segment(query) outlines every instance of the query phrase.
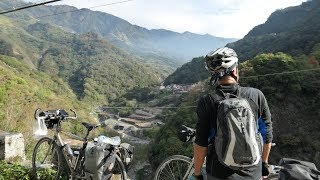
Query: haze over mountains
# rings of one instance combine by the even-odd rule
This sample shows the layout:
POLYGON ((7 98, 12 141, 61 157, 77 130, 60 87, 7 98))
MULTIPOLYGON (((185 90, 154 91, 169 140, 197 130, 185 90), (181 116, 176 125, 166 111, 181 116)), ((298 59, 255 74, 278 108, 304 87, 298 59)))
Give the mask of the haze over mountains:
MULTIPOLYGON (((85 9, 78 9, 74 7, 65 5, 61 5, 57 6, 43 6, 26 10, 11 16, 26 18, 26 14, 30 15, 33 18, 59 26, 70 32, 80 33, 93 32, 109 40, 114 45, 120 48, 142 57, 144 61, 162 65, 172 71, 183 63, 190 61, 193 57, 200 56, 215 48, 216 48, 237 40, 233 38, 228 38, 216 37, 208 34, 204 35, 195 34, 190 32, 179 33, 162 29, 153 29, 151 30, 131 24, 127 21, 107 13, 85 9)), ((14 1, 5 0, 0 6, 4 9, 19 6, 24 3, 19 0, 12 0, 14 1)))
MULTIPOLYGON (((228 43, 227 46, 235 49, 241 62, 254 58, 257 55, 263 53, 270 53, 283 52, 293 56, 307 55, 310 54, 315 47, 320 41, 320 1, 316 0, 305 2, 298 6, 290 7, 280 10, 278 10, 271 14, 267 21, 264 24, 258 25, 250 31, 248 33, 244 38, 232 43, 228 43)), ((165 84, 176 83, 181 83, 185 84, 192 83, 208 78, 210 74, 204 70, 204 59, 203 58, 196 58, 179 68, 165 80, 165 84), (196 71, 198 73, 194 76, 187 78, 186 74, 189 74, 196 71), (199 68, 201 69, 194 69, 199 68)))

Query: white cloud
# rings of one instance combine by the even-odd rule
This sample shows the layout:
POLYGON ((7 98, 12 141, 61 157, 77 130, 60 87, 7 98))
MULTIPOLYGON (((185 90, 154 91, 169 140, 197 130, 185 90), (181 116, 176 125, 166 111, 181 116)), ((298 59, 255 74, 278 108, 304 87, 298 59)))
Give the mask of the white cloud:
MULTIPOLYGON (((291 6, 300 5, 304 0, 270 0, 268 1, 262 0, 180 0, 135 0, 92 9, 106 12, 124 19, 134 24, 150 29, 166 29, 181 32, 188 31, 196 33, 205 34, 207 33, 215 36, 226 37, 232 37, 241 38, 245 35, 255 26, 264 23, 270 15, 275 10, 291 6)), ((116 2, 123 1, 121 0, 66 0, 59 3, 75 6, 79 8, 86 8, 116 2)), ((28 0, 32 2, 37 0, 28 0)))

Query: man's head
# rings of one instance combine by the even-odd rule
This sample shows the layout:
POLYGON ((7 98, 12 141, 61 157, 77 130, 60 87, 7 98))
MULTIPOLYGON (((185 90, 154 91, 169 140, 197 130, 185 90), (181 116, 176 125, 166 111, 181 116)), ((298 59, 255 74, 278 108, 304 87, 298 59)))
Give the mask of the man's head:
POLYGON ((222 47, 224 48, 219 48, 207 54, 205 58, 206 68, 211 72, 213 84, 215 84, 218 80, 219 84, 227 84, 236 83, 238 80, 238 60, 236 52, 232 49, 227 47, 222 47))

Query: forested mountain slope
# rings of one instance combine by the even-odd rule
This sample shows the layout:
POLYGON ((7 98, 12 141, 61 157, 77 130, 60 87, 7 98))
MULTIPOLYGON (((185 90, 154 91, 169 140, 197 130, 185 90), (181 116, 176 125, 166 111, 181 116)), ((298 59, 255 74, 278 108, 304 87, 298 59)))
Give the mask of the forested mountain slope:
POLYGON ((253 58, 255 56, 262 53, 277 52, 283 52, 295 56, 310 53, 315 44, 320 42, 320 0, 313 0, 302 3, 300 6, 290 7, 280 10, 278 10, 271 14, 267 21, 263 24, 259 25, 254 28, 242 39, 233 43, 228 44, 227 46, 234 48, 242 61, 253 58))
MULTIPOLYGON (((26 153, 29 159, 34 146, 35 141, 32 137, 32 128, 34 120, 34 112, 36 108, 40 108, 43 110, 64 109, 68 111, 71 108, 78 112, 79 117, 78 121, 85 120, 83 121, 91 122, 92 120, 88 118, 88 112, 90 112, 90 104, 78 101, 76 96, 72 91, 69 85, 60 78, 56 76, 50 76, 43 72, 38 71, 29 67, 29 65, 22 61, 13 57, 0 55, 0 117, 1 131, 14 132, 22 133, 25 139, 26 153)), ((78 128, 78 133, 81 131, 78 128)))
POLYGON ((191 84, 196 83, 202 80, 206 79, 210 76, 210 72, 205 69, 204 57, 202 56, 203 57, 193 58, 191 62, 186 63, 179 68, 174 72, 167 77, 164 81, 164 85, 175 84, 191 84))
POLYGON ((57 75, 69 83, 69 84, 80 100, 91 101, 93 104, 108 103, 108 100, 115 98, 127 90, 134 87, 144 86, 159 82, 161 78, 156 70, 141 63, 137 59, 112 45, 104 39, 93 33, 81 34, 68 33, 60 28, 46 23, 31 21, 16 20, 3 17, 0 20, 0 39, 1 53, 9 56, 13 56, 26 62, 32 67, 45 72, 50 75, 57 75))

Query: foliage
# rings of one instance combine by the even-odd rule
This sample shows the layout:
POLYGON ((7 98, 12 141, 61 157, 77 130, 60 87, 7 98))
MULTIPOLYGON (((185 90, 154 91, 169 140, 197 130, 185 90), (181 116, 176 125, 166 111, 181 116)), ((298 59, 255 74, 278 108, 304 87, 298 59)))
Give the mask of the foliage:
POLYGON ((150 150, 149 155, 149 159, 153 167, 155 167, 167 157, 176 154, 180 154, 188 156, 192 156, 192 143, 185 143, 180 141, 176 135, 181 125, 185 125, 191 127, 195 127, 196 118, 194 112, 189 109, 183 108, 179 108, 177 112, 172 115, 166 120, 166 124, 161 127, 155 137, 150 150))
POLYGON ((13 180, 17 179, 26 180, 30 180, 32 176, 32 170, 29 168, 22 166, 21 166, 17 164, 8 164, 4 161, 1 161, 0 166, 0 179, 3 180, 13 180))
POLYGON ((262 54, 241 64, 240 69, 240 84, 253 87, 260 89, 265 95, 268 101, 272 113, 274 129, 274 140, 278 145, 274 147, 270 159, 274 164, 282 157, 290 157, 313 162, 320 166, 319 158, 317 156, 320 142, 318 138, 320 136, 319 131, 314 127, 319 127, 318 119, 320 115, 318 109, 320 101, 320 95, 318 90, 320 86, 320 72, 314 68, 319 68, 318 58, 319 50, 318 45, 312 51, 310 56, 302 55, 297 57, 293 57, 283 53, 269 54, 262 54), (273 75, 262 76, 266 74, 271 74, 273 75))
POLYGON ((192 61, 185 64, 181 67, 179 68, 173 73, 166 78, 164 82, 164 85, 175 84, 192 84, 204 79, 208 78, 210 75, 209 71, 205 70, 204 57, 200 57, 196 58, 193 58, 192 61))
MULTIPOLYGON (((80 118, 89 119, 87 113, 89 105, 84 103, 80 103, 68 85, 56 76, 50 76, 44 73, 33 70, 24 62, 15 58, 6 56, 0 55, 0 118, 1 130, 9 132, 21 132, 26 140, 26 154, 29 159, 36 141, 32 137, 33 113, 36 108, 41 108, 42 110, 55 109, 67 109, 72 108, 78 112, 80 118)), ((71 133, 79 130, 70 128, 71 133)))
MULTIPOLYGON (((24 180, 30 180, 34 179, 34 175, 32 169, 29 167, 21 165, 18 163, 10 164, 4 161, 1 161, 0 166, 0 180, 17 180, 15 179, 24 180)), ((53 180, 54 178, 55 173, 53 170, 49 169, 45 169, 43 170, 38 172, 39 178, 42 180, 53 180)))

